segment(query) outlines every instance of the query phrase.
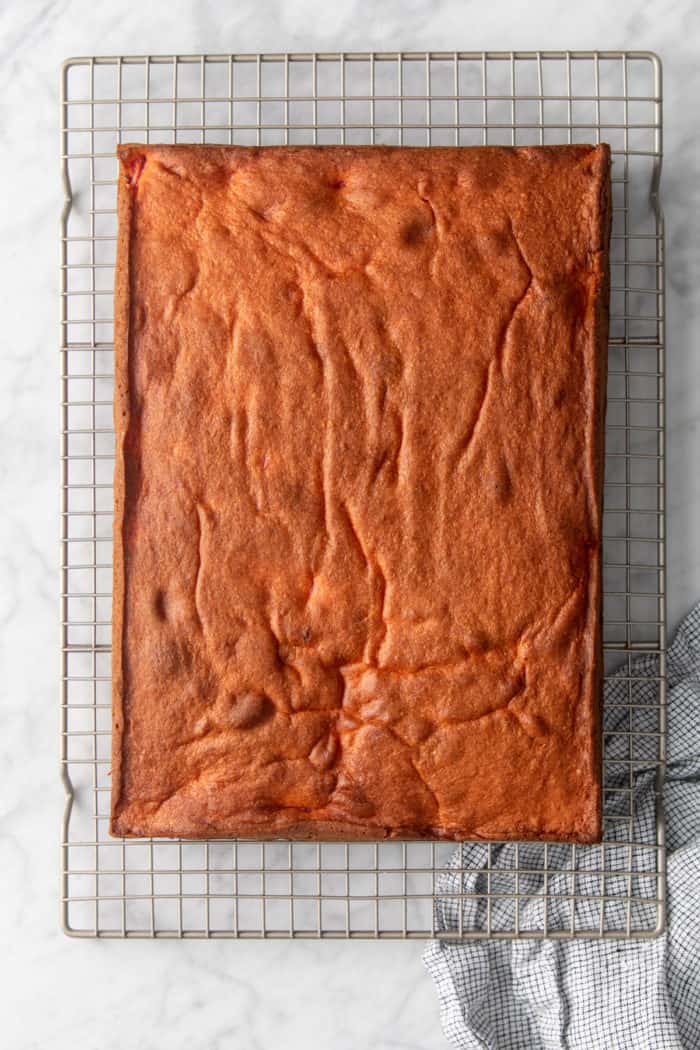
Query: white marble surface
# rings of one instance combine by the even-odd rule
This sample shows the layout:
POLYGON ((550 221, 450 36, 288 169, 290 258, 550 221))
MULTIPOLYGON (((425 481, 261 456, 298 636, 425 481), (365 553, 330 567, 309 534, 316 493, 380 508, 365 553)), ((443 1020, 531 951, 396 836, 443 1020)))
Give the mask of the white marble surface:
POLYGON ((618 3, 592 0, 585 4, 409 0, 376 4, 327 0, 200 2, 189 0, 111 3, 92 0, 8 0, 0 6, 0 142, 3 157, 0 214, 3 336, 0 411, 2 422, 0 545, 0 656, 3 718, 0 739, 0 931, 0 980, 4 1001, 1 1044, 13 1050, 234 1048, 444 1048, 433 989, 422 970, 419 943, 160 943, 69 941, 59 932, 57 899, 58 831, 62 797, 57 775, 58 681, 58 220, 60 209, 57 120, 59 63, 68 55, 133 52, 371 48, 651 48, 665 60, 666 157, 662 190, 668 230, 668 413, 670 617, 673 624, 700 594, 700 363, 696 345, 700 315, 700 153, 696 101, 700 93, 700 13, 690 0, 618 3))

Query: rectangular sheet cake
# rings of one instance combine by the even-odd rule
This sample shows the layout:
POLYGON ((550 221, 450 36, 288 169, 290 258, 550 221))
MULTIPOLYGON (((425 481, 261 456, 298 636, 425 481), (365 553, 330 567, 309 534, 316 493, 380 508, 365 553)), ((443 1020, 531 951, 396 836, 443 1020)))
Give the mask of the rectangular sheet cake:
POLYGON ((600 837, 601 502, 607 317, 610 155, 607 147, 473 148, 294 147, 266 148, 132 145, 120 147, 116 338, 112 833, 131 836, 345 838, 529 838, 590 842, 600 837))

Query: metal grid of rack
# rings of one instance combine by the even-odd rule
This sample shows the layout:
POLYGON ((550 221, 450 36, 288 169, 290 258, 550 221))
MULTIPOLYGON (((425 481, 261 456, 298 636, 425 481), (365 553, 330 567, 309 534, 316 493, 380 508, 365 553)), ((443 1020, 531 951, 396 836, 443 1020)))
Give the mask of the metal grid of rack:
POLYGON ((65 932, 80 936, 193 937, 651 937, 664 928, 664 841, 659 799, 664 757, 665 704, 664 491, 664 344, 663 225, 658 196, 662 149, 660 62, 653 54, 627 52, 442 53, 201 55, 72 59, 62 72, 61 154, 65 196, 61 238, 62 478, 62 639, 61 766, 66 799, 61 845, 61 910, 65 932), (534 144, 608 141, 613 153, 612 309, 610 334, 604 539, 604 641, 606 674, 603 843, 592 847, 552 844, 339 843, 118 841, 108 837, 110 742, 111 544, 113 445, 112 286, 116 239, 116 144, 120 141, 265 144, 348 143, 422 145, 534 144), (654 812, 639 805, 640 786, 653 783, 654 812))

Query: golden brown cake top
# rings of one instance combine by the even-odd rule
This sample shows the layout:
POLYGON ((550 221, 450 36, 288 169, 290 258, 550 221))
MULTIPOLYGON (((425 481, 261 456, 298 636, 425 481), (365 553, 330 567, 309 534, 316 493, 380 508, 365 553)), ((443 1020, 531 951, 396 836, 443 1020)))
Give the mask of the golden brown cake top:
POLYGON ((120 149, 120 236, 117 282, 117 478, 114 669, 115 699, 113 830, 125 834, 505 837, 596 838, 600 819, 598 726, 601 428, 604 371, 609 162, 607 147, 445 149, 134 147, 120 149))

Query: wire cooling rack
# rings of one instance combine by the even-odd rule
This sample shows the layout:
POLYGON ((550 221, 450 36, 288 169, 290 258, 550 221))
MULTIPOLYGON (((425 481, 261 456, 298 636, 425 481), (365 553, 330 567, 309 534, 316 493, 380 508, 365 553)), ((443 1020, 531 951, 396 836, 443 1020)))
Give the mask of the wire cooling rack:
POLYGON ((660 62, 653 54, 609 52, 454 53, 289 54, 80 58, 67 61, 62 72, 61 151, 65 199, 61 236, 62 482, 62 692, 61 761, 66 800, 62 831, 61 909, 65 932, 81 936, 192 937, 650 937, 664 928, 664 843, 659 798, 664 756, 664 345, 663 223, 658 201, 662 147, 660 62), (605 841, 595 847, 493 843, 462 848, 436 842, 349 843, 115 841, 109 837, 110 703, 113 346, 112 293, 116 238, 116 146, 119 141, 237 143, 529 144, 608 141, 613 153, 612 313, 610 334, 604 539, 604 641, 606 676, 604 774, 605 841), (639 801, 651 785, 652 810, 639 801))

